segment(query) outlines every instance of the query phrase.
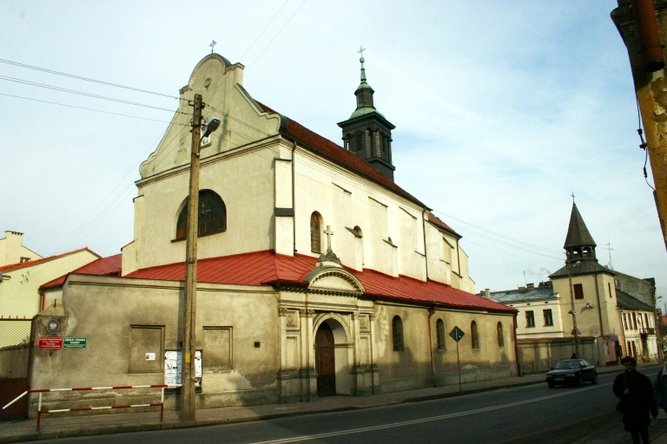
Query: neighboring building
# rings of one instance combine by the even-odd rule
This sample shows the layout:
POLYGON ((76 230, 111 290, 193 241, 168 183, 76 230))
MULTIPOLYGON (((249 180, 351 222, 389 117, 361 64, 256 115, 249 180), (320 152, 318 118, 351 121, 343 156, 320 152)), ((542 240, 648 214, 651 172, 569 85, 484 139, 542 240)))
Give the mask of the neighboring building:
POLYGON ((639 127, 641 142, 640 147, 646 150, 650 162, 655 190, 654 195, 665 246, 667 247, 667 125, 665 125, 667 84, 665 77, 665 54, 664 49, 667 42, 667 0, 617 0, 618 7, 611 11, 611 17, 619 32, 628 52, 633 81, 641 120, 639 127))
MULTIPOLYGON (((82 249, 49 257, 0 266, 0 319, 30 319, 45 308, 46 304, 39 290, 42 285, 54 279, 72 271, 99 258, 99 256, 88 249, 82 249)), ((30 328, 27 323, 24 328, 13 328, 10 333, 7 323, 0 323, 0 346, 7 345, 13 345, 26 339, 29 335, 30 328)))
POLYGON ((376 110, 362 63, 356 110, 341 124, 345 148, 339 146, 255 100, 242 86, 243 65, 233 64, 216 53, 201 59, 181 93, 181 104, 156 151, 141 165, 135 203, 134 240, 122 249, 122 267, 102 273, 71 273, 63 283, 49 284, 46 294, 64 303, 45 310, 35 322, 35 336, 47 336, 46 324, 59 325, 56 336, 87 338, 85 349, 35 350, 31 385, 40 387, 178 382, 176 367, 182 341, 182 298, 184 281, 192 108, 187 105, 196 92, 205 96, 204 117, 221 119, 221 127, 202 141, 199 204, 195 345, 198 350, 198 408, 229 405, 303 401, 334 394, 361 395, 512 376, 517 374, 514 327, 516 309, 473 295, 474 283, 468 273, 467 256, 459 245, 460 235, 430 212, 430 208, 393 182, 391 123, 376 110), (465 335, 449 335, 457 326, 465 335))
POLYGON ((9 230, 5 230, 5 238, 0 239, 0 267, 2 266, 20 263, 42 258, 40 255, 25 247, 22 242, 23 233, 9 230))
POLYGON ((596 245, 582 218, 577 206, 573 204, 565 244, 566 264, 550 276, 550 281, 535 286, 500 292, 487 292, 487 296, 496 301, 505 303, 519 310, 517 325, 517 339, 519 346, 519 361, 524 371, 540 371, 550 367, 556 361, 573 353, 601 365, 619 362, 621 354, 634 356, 645 361, 655 361, 659 358, 655 325, 655 284, 653 279, 639 279, 619 272, 599 264, 596 257, 596 245))

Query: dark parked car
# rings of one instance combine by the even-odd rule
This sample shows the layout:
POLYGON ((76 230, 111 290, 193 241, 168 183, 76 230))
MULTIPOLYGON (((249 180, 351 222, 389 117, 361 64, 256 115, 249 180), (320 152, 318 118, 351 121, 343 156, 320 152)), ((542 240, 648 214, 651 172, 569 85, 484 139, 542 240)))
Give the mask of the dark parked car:
POLYGON ((558 362, 546 375, 546 382, 551 389, 557 385, 563 385, 567 384, 580 385, 584 382, 590 382, 597 385, 597 371, 594 365, 582 359, 566 359, 558 362))

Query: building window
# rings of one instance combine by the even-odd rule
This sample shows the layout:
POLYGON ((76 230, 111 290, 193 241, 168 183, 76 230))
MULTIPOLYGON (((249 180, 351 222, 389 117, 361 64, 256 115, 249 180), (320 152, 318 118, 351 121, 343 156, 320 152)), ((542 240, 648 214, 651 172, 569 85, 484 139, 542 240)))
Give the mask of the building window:
POLYGON ((401 318, 398 316, 394 316, 392 322, 392 333, 393 347, 393 351, 397 351, 399 352, 404 350, 403 327, 401 318))
POLYGON ((543 309, 544 326, 553 326, 553 319, 552 310, 550 309, 543 309))
POLYGON ((321 215, 317 212, 312 212, 310 220, 310 226, 311 248, 311 252, 321 254, 322 252, 321 242, 322 236, 322 220, 321 215))
POLYGON ((470 329, 471 333, 471 344, 473 349, 479 349, 479 338, 478 334, 477 325, 475 321, 473 321, 472 320, 470 329))
POLYGON ((445 339, 445 328, 444 323, 441 318, 436 321, 437 349, 442 351, 446 350, 445 339))
POLYGON ((504 337, 503 330, 501 322, 498 322, 497 325, 497 342, 499 347, 504 347, 504 337))
POLYGON ((574 284, 573 286, 574 294, 574 298, 577 299, 583 299, 584 297, 583 288, 582 284, 574 284))
MULTIPOLYGON (((223 200, 218 194, 211 190, 201 190, 199 193, 199 200, 198 227, 197 236, 199 237, 220 232, 226 231, 226 207, 223 200)), ((185 240, 187 233, 188 205, 189 199, 186 197, 178 217, 176 231, 176 240, 185 240)))
POLYGON ((535 323, 534 312, 532 311, 526 311, 526 327, 529 328, 535 327, 535 323))

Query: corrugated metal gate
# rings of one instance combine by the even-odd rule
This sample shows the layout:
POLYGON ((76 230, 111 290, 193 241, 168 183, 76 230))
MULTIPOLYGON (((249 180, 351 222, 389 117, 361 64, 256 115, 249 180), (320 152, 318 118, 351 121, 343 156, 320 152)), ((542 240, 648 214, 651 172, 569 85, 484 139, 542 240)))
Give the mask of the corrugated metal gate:
POLYGON ((27 418, 28 410, 28 396, 4 410, 1 408, 29 388, 28 374, 29 370, 31 339, 31 319, 20 319, 0 318, 0 420, 23 418, 27 418))

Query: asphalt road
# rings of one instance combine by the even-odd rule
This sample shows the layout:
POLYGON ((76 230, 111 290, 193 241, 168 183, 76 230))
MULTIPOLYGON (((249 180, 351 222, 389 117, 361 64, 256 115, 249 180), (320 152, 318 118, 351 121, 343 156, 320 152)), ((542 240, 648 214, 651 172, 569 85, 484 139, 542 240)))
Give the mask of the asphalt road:
MULTIPOLYGON (((630 438, 623 430, 619 415, 614 411, 615 399, 611 391, 614 374, 601 375, 597 385, 549 389, 546 383, 491 391, 461 396, 335 413, 326 413, 233 424, 202 427, 51 440, 60 443, 90 442, 101 443, 138 442, 149 444, 214 442, 219 443, 285 443, 289 442, 346 443, 393 443, 405 441, 411 443, 552 443, 626 443, 630 438)), ((655 421, 651 428, 654 434, 667 430, 667 418, 655 421)))

